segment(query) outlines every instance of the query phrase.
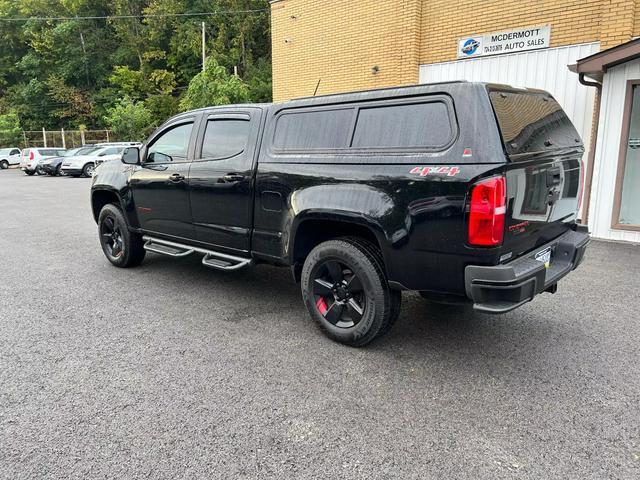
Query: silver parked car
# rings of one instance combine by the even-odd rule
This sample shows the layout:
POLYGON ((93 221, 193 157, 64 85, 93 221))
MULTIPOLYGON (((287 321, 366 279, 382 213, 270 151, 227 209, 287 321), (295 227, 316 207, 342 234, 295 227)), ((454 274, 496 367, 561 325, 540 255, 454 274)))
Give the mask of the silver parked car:
POLYGON ((61 167, 61 172, 65 175, 77 177, 81 176, 88 177, 92 176, 94 168, 100 163, 111 160, 119 160, 123 151, 129 145, 117 145, 115 146, 106 146, 98 147, 91 151, 82 155, 78 155, 71 157, 65 158, 61 167))

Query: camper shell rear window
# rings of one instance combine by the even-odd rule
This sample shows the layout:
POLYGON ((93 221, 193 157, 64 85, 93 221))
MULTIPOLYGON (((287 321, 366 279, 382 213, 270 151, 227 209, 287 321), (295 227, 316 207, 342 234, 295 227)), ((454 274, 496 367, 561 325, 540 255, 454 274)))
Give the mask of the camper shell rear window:
POLYGON ((443 95, 431 95, 408 99, 360 102, 349 104, 286 108, 276 114, 272 148, 277 153, 321 152, 358 153, 373 151, 380 152, 424 152, 441 151, 449 147, 455 138, 457 127, 451 99, 443 95))
POLYGON ((498 123, 505 149, 508 155, 514 155, 548 151, 554 149, 576 147, 582 148, 583 144, 577 131, 557 101, 548 92, 525 90, 490 90, 489 95, 498 123))

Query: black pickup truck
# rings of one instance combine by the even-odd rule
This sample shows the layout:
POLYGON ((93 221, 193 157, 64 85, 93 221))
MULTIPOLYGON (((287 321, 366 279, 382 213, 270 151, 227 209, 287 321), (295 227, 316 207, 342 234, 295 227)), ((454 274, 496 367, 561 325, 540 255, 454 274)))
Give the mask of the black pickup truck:
POLYGON ((469 303, 484 313, 508 312, 543 292, 555 292, 559 280, 581 263, 589 237, 585 227, 576 222, 581 194, 583 142, 558 103, 544 91, 481 83, 453 82, 300 99, 283 103, 212 107, 180 114, 165 122, 141 148, 127 148, 121 162, 108 162, 95 169, 90 198, 103 252, 113 265, 126 268, 141 263, 147 251, 177 257, 199 253, 205 266, 230 271, 261 262, 291 267, 294 279, 301 283, 302 296, 311 316, 331 338, 349 345, 362 346, 388 330, 399 315, 402 290, 415 290, 429 300, 446 303, 469 303))

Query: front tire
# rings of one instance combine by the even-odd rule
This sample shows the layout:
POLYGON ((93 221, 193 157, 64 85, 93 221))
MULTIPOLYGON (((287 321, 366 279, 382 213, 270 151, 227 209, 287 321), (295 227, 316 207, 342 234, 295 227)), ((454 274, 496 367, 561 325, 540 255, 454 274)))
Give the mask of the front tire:
POLYGON ((35 173, 35 171, 24 170, 25 174, 29 176, 33 176, 35 173))
POLYGON ((9 168, 9 164, 7 160, 3 160, 1 161, 0 162, 0 169, 7 169, 9 168))
POLYGON ((83 168, 82 172, 82 176, 85 177, 92 177, 94 169, 94 163, 87 163, 83 168))
POLYGON ((120 209, 115 204, 107 204, 102 209, 98 218, 98 222, 100 241, 103 251, 110 263, 117 267, 123 268, 132 267, 138 265, 143 261, 146 252, 143 247, 144 243, 140 235, 129 231, 125 218, 120 209))
POLYGON ((310 314, 327 336, 338 342, 352 346, 364 346, 388 330, 399 310, 398 296, 391 293, 383 268, 374 252, 365 245, 364 241, 348 238, 323 242, 315 247, 306 258, 301 277, 302 296, 310 314))

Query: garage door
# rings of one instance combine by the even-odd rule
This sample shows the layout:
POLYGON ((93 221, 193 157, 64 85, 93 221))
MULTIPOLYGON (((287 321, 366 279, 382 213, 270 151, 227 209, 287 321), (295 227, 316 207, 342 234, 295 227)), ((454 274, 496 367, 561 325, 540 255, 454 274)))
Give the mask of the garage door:
POLYGON ((567 65, 576 63, 577 59, 583 58, 599 51, 599 43, 590 43, 514 54, 476 58, 444 63, 424 65, 420 66, 420 83, 427 83, 457 80, 477 81, 509 84, 514 86, 538 88, 549 91, 559 102, 578 130, 588 149, 592 122, 595 89, 581 85, 578 81, 578 75, 569 71, 567 65))

